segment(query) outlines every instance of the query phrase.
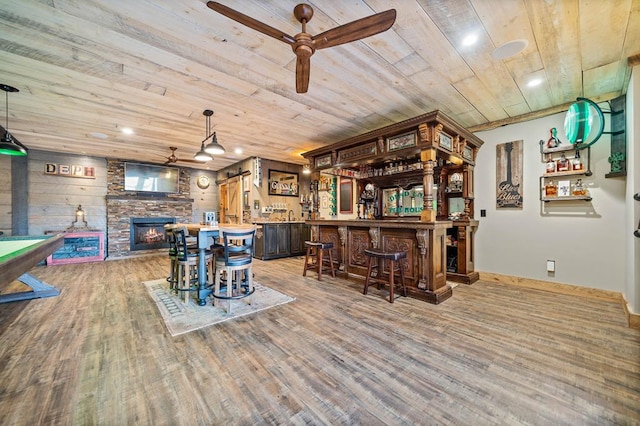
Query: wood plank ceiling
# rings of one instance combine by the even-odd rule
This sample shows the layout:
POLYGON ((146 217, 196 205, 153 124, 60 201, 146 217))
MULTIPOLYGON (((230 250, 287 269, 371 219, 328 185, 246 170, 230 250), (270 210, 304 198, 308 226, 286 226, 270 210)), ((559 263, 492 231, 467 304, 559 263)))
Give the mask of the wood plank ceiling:
MULTIPOLYGON (((315 12, 306 30, 313 35, 389 8, 397 9, 397 20, 389 31, 357 42, 317 51, 311 58, 311 76, 308 94, 295 93, 295 56, 287 45, 243 26, 207 8, 205 0, 82 0, 0 0, 0 82, 18 88, 21 92, 9 94, 9 129, 14 137, 31 149, 162 163, 175 145, 179 159, 192 159, 205 135, 204 109, 213 109, 212 125, 227 153, 203 165, 177 162, 185 166, 217 170, 250 155, 302 164, 300 153, 439 108, 472 131, 562 110, 578 96, 605 101, 626 92, 630 70, 627 58, 640 54, 640 0, 367 0, 361 1, 323 0, 310 2, 315 12), (494 60, 491 55, 495 48, 518 38, 529 42, 525 50, 506 60, 494 60), (461 41, 470 34, 476 34, 478 42, 465 48, 461 41), (532 78, 541 78, 541 85, 531 88, 526 85, 532 78), (130 126, 135 134, 125 136, 120 130, 130 126)), ((222 1, 226 5, 293 36, 302 29, 291 12, 299 0, 222 1)))

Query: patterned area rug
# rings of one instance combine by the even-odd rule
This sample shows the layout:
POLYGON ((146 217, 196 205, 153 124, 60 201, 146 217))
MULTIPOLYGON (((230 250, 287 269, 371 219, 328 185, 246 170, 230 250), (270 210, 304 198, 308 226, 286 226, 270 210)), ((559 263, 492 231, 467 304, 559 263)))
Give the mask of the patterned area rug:
POLYGON ((187 305, 173 293, 169 291, 169 283, 164 279, 143 282, 153 300, 157 306, 171 335, 176 336, 215 324, 257 312, 294 301, 295 299, 277 291, 254 282, 255 292, 251 297, 253 302, 249 305, 246 299, 232 300, 231 313, 226 313, 226 301, 219 307, 214 307, 209 299, 206 306, 199 306, 194 299, 190 298, 187 305))

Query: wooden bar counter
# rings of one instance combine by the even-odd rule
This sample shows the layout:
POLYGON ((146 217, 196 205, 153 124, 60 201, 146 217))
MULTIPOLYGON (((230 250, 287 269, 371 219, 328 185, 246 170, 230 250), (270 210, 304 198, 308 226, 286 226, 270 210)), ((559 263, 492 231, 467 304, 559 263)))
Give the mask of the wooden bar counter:
MULTIPOLYGON (((340 264, 339 271, 346 276, 364 278, 366 274, 364 249, 371 247, 392 251, 407 251, 407 257, 404 261, 409 295, 436 304, 452 296, 452 290, 446 278, 471 285, 479 276, 474 270, 474 250, 473 239, 478 223, 474 218, 474 171, 477 153, 484 142, 442 112, 438 110, 333 143, 302 154, 310 162, 312 208, 310 213, 311 239, 334 243, 334 253, 340 264), (341 220, 340 215, 356 215, 358 219, 341 220), (320 194, 323 190, 323 201, 322 213, 320 209, 320 194), (355 197, 352 193, 351 180, 355 180, 355 197), (334 220, 319 220, 328 216, 334 220)), ((382 275, 387 277, 389 265, 384 264, 382 275)))
MULTIPOLYGON (((364 280, 367 271, 364 250, 371 247, 394 251, 407 251, 407 258, 401 261, 405 262, 406 282, 409 296, 435 304, 442 302, 452 296, 452 288, 446 283, 446 232, 454 224, 450 221, 425 222, 405 220, 308 220, 307 223, 311 225, 311 239, 318 241, 334 243, 334 259, 338 259, 340 273, 344 276, 358 278, 364 280)), ((385 262, 382 269, 382 279, 388 276, 389 265, 385 262)))

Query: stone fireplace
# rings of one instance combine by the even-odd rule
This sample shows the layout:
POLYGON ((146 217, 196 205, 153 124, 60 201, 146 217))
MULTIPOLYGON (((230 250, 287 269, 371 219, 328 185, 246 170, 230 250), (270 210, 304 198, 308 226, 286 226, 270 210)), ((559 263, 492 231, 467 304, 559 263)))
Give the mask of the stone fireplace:
POLYGON ((168 248, 168 243, 165 238, 164 225, 169 224, 176 223, 176 219, 167 217, 151 218, 153 217, 143 217, 139 218, 130 218, 130 251, 158 249, 168 248))
POLYGON ((180 172, 180 192, 176 194, 153 194, 131 191, 124 191, 124 162, 119 160, 107 160, 107 181, 108 187, 106 199, 107 221, 107 256, 113 258, 117 258, 155 253, 165 250, 166 245, 164 241, 153 241, 164 238, 164 223, 187 223, 192 222, 192 205, 194 201, 190 196, 190 175, 184 168, 180 172), (145 235, 137 235, 136 227, 143 229, 149 233, 145 235), (138 227, 133 225, 139 219, 144 219, 138 227), (137 238, 140 244, 131 245, 137 238))

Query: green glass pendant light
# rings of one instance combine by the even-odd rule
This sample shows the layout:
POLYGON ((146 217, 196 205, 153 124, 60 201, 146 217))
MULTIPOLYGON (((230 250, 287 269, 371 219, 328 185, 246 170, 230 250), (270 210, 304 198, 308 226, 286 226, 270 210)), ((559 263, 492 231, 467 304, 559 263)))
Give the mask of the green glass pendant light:
POLYGON ((8 129, 8 117, 9 113, 8 106, 8 92, 20 92, 17 88, 4 84, 0 84, 0 89, 6 92, 6 115, 5 132, 0 142, 0 155, 19 156, 27 156, 27 149, 18 142, 14 141, 13 138, 8 129))

